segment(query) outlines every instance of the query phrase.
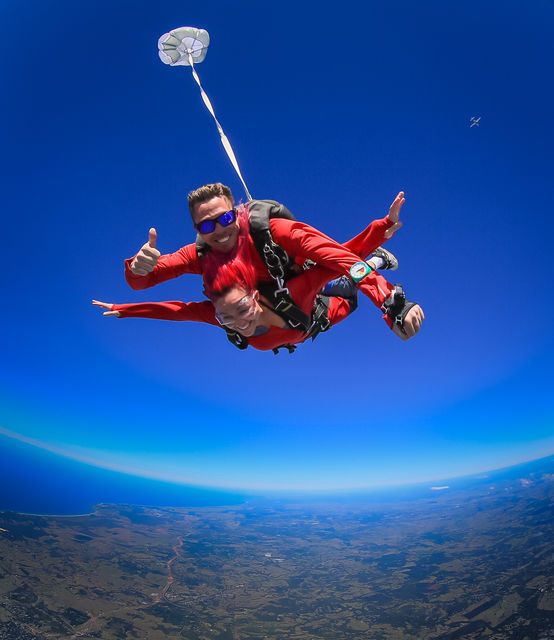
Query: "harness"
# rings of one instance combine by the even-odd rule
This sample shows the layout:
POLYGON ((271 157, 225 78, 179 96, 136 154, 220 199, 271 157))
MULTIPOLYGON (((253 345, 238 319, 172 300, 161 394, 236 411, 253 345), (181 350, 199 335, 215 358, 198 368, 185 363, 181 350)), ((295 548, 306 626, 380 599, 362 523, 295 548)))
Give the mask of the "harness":
POLYGON ((404 332, 404 321, 408 313, 417 304, 407 300, 403 287, 400 285, 396 285, 390 295, 385 301, 382 306, 382 311, 392 319, 393 323, 397 326, 404 332))
MULTIPOLYGON (((309 316, 295 306, 298 315, 302 315, 301 329, 297 326, 291 326, 290 315, 290 309, 272 307, 271 310, 284 320, 290 328, 298 330, 302 330, 305 335, 305 340, 309 338, 313 341, 321 333, 329 330, 331 326, 328 316, 330 300, 329 296, 321 294, 317 295, 312 308, 311 315, 309 316)), ((268 299, 275 299, 276 285, 269 283, 263 283, 259 288, 261 294, 268 299)), ((278 354, 281 349, 287 349, 289 353, 293 353, 296 349, 298 345, 290 344, 285 344, 273 349, 273 354, 278 354)))
MULTIPOLYGON (((311 337, 312 341, 321 333, 327 331, 331 326, 328 316, 330 297, 321 294, 316 297, 312 311, 311 318, 299 310, 306 320, 304 324, 309 325, 306 331, 306 339, 311 337)), ((233 345, 242 350, 248 348, 248 340, 241 334, 224 326, 228 339, 233 345)), ((281 349, 287 349, 288 353, 293 353, 298 346, 294 344, 284 344, 272 349, 274 354, 278 354, 281 349)), ((270 284, 260 287, 261 294, 266 296, 269 288, 276 288, 270 284)), ((287 322, 287 319, 283 311, 279 311, 272 307, 274 312, 287 322)), ((351 311, 355 310, 356 304, 354 300, 351 301, 351 311)))
MULTIPOLYGON (((272 200, 256 200, 249 203, 249 231, 256 249, 267 268, 274 283, 264 283, 259 288, 261 293, 271 302, 273 311, 284 320, 288 328, 303 332, 314 340, 319 334, 328 330, 331 326, 328 317, 329 297, 319 294, 316 299, 310 316, 305 313, 293 302, 285 281, 298 274, 294 271, 292 262, 285 250, 273 240, 270 228, 270 219, 277 218, 295 220, 294 216, 284 205, 272 200)), ((224 326, 229 341, 243 351, 248 345, 247 339, 239 333, 224 326)), ((198 256, 202 258, 210 248, 198 236, 196 243, 198 256)), ((285 344, 272 350, 276 355, 280 349, 286 348, 290 354, 295 351, 297 345, 285 344)), ((305 264, 304 269, 313 266, 314 262, 306 261, 312 264, 305 264)), ((355 309, 355 300, 351 305, 351 312, 355 309)))

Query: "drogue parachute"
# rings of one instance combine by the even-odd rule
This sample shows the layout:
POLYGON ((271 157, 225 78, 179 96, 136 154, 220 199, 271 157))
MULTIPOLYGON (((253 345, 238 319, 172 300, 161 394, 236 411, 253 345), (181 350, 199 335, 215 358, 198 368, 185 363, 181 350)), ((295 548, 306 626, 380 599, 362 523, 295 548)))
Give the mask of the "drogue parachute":
POLYGON ((173 66, 193 66, 195 62, 200 63, 205 59, 210 41, 209 33, 202 29, 190 27, 183 27, 171 31, 161 36, 158 42, 159 56, 164 63, 173 66))
POLYGON ((210 41, 210 36, 206 30, 193 27, 180 27, 162 35, 158 41, 159 58, 166 64, 172 66, 190 66, 194 78, 200 90, 201 96, 204 103, 214 120, 224 148, 242 184, 249 202, 252 197, 243 178, 239 165, 232 147, 217 118, 211 102, 207 94, 203 88, 195 66, 205 59, 210 41))

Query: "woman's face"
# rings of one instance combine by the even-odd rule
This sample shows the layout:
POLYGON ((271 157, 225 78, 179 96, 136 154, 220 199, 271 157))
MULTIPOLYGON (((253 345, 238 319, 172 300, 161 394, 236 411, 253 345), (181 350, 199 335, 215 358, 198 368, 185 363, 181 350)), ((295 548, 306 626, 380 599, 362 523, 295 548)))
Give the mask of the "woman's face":
POLYGON ((252 336, 260 322, 263 309, 259 303, 259 291, 249 292, 241 287, 237 286, 215 300, 214 305, 218 322, 224 326, 239 332, 243 336, 248 337, 252 336))

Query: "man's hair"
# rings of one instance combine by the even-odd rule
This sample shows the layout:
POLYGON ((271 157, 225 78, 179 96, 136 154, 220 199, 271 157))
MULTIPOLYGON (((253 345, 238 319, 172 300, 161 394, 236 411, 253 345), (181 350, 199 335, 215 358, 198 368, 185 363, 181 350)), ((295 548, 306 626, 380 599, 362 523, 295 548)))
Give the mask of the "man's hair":
POLYGON ((229 199, 233 207, 234 205, 234 199, 231 191, 229 187, 221 183, 215 183, 202 186, 192 191, 188 195, 188 205, 191 216, 194 211, 194 207, 199 204, 206 202, 216 197, 225 197, 229 199))

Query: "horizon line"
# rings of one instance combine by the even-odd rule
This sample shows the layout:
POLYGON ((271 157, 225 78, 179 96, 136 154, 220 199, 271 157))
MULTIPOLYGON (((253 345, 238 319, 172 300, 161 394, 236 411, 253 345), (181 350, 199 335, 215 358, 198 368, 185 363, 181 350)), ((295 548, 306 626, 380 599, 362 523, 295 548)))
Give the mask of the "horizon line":
MULTIPOLYGON (((11 430, 0 426, 0 435, 6 438, 36 449, 91 467, 138 478, 179 486, 207 490, 227 492, 243 492, 281 494, 285 493, 296 494, 339 494, 412 487, 428 484, 444 483, 456 480, 500 471, 521 465, 548 458, 554 455, 554 449, 535 457, 522 459, 498 466, 481 468, 458 475, 452 476, 437 476, 405 482, 392 482, 384 484, 375 483, 370 485, 339 487, 323 487, 315 488, 283 486, 236 484, 231 486, 226 486, 208 481, 203 481, 192 478, 178 478, 142 472, 138 469, 102 461, 90 456, 75 452, 64 448, 11 430)), ((429 486, 429 490, 438 488, 429 486)))

